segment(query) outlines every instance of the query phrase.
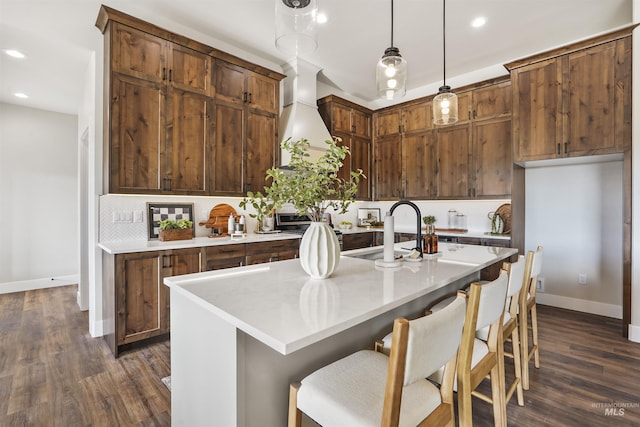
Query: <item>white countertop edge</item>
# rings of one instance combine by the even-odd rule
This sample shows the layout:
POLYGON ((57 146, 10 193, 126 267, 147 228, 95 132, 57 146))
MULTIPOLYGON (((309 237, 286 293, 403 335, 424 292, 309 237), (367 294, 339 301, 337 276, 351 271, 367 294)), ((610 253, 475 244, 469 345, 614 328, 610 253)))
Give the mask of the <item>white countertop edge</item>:
MULTIPOLYGON (((253 266, 236 267, 230 269, 218 270, 196 273, 180 276, 165 278, 163 284, 185 296, 190 300, 266 345, 284 355, 289 354, 334 335, 416 299, 451 283, 467 276, 472 273, 461 274, 448 277, 446 283, 437 283, 430 287, 421 289, 414 293, 347 320, 330 328, 315 333, 294 341, 286 343, 276 339, 188 291, 181 286, 194 281, 210 279, 216 277, 241 275, 258 271, 270 271, 270 264, 261 264, 253 266)), ((493 260, 478 264, 438 259, 438 262, 458 263, 475 267, 476 272, 492 264, 493 260)), ((343 252, 342 257, 379 251, 381 247, 375 247, 359 249, 343 252)), ((505 256, 505 260, 518 251, 512 248, 503 248, 503 250, 513 253, 505 256)), ((395 245, 398 250, 402 242, 395 245)), ((375 262, 371 260, 360 260, 364 262, 375 262)))
POLYGON ((251 243, 270 241, 300 239, 300 235, 284 233, 262 234, 248 233, 246 237, 242 238, 218 237, 220 238, 198 237, 188 240, 163 241, 155 240, 140 240, 124 241, 102 242, 98 243, 98 247, 109 254, 118 254, 138 252, 145 252, 161 250, 182 249, 234 244, 251 243))

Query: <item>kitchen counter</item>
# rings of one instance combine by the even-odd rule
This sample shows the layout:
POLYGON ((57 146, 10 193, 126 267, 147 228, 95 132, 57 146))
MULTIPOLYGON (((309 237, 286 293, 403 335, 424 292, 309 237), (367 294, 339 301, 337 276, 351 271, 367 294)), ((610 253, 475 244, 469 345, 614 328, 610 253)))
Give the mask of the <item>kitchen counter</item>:
MULTIPOLYGON (((479 278, 479 271, 517 253, 516 249, 454 244, 441 244, 442 257, 417 263, 404 261, 402 267, 391 269, 376 267, 373 261, 351 257, 380 251, 381 247, 343 252, 338 269, 328 280, 312 280, 305 274, 298 259, 167 278, 163 281, 171 290, 172 423, 176 425, 204 425, 212 419, 225 426, 285 426, 289 382, 302 378, 310 372, 348 353, 372 346, 373 341, 390 331, 393 319, 400 316, 415 317, 431 302, 458 289, 479 278)), ((395 244, 399 251, 402 244, 395 244)))
POLYGON ((300 235, 285 233, 262 234, 248 233, 244 238, 216 237, 217 238, 202 237, 198 237, 188 240, 163 241, 157 240, 142 240, 107 242, 102 242, 97 245, 108 254, 117 254, 163 250, 191 248, 210 246, 235 244, 294 239, 300 239, 300 235))
MULTIPOLYGON (((473 230, 461 231, 436 229, 436 234, 440 236, 465 237, 478 238, 484 238, 504 240, 510 240, 511 238, 510 234, 491 234, 490 232, 479 230, 473 230)), ((372 232, 383 232, 383 227, 368 228, 366 227, 353 227, 350 229, 340 229, 343 234, 350 234, 372 232)), ((415 234, 415 227, 400 226, 396 226, 394 230, 395 232, 404 233, 410 233, 415 234)), ((425 229, 420 230, 424 233, 425 229)))

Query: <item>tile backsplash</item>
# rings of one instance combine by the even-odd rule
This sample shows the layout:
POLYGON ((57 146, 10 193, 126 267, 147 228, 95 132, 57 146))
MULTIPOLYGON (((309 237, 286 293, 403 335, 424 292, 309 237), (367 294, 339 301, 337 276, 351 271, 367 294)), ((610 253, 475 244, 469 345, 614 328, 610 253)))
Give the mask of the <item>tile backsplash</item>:
MULTIPOLYGON (((214 206, 223 203, 233 206, 239 214, 245 216, 248 231, 252 232, 256 227, 256 221, 248 215, 254 210, 246 211, 239 207, 242 197, 190 197, 170 196, 124 195, 109 194, 100 197, 100 242, 149 240, 149 223, 147 203, 176 204, 194 204, 194 223, 196 237, 203 237, 208 235, 211 230, 198 224, 209 219, 209 213, 214 206)), ((454 209, 467 215, 467 228, 471 231, 490 231, 492 225, 486 214, 495 210, 504 203, 511 203, 507 198, 498 200, 464 200, 430 201, 414 201, 423 215, 433 215, 437 217, 436 227, 447 228, 447 213, 449 209, 454 209)), ((394 202, 354 202, 346 214, 337 214, 332 212, 332 219, 335 225, 344 220, 357 224, 357 208, 380 208, 382 217, 394 202)), ((407 231, 415 229, 416 220, 414 211, 406 207, 394 211, 395 227, 397 231, 407 231)))

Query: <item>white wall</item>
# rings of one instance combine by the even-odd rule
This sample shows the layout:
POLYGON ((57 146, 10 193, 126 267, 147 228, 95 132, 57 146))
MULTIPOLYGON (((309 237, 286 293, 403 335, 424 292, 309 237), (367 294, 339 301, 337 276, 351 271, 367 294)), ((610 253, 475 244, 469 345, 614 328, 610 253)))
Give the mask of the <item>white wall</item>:
POLYGON ((542 244, 544 248, 543 276, 545 280, 545 289, 537 299, 541 303, 618 318, 622 318, 622 249, 623 197, 622 160, 613 162, 531 168, 526 170, 526 207, 525 250, 531 250, 542 244), (578 284, 578 276, 581 272, 587 274, 587 285, 578 284))
POLYGON ((0 237, 0 293, 21 290, 23 286, 32 287, 31 282, 44 282, 50 286, 77 283, 78 264, 77 233, 77 116, 61 114, 4 103, 0 103, 0 224, 4 225, 0 237))

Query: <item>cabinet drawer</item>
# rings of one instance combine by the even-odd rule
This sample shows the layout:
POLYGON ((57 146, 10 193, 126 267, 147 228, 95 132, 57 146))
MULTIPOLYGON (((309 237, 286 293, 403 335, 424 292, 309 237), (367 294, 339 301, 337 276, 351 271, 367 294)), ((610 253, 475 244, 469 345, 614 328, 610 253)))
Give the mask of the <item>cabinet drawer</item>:
POLYGON ((284 240, 250 243, 246 244, 246 252, 247 256, 261 254, 277 253, 279 252, 286 251, 297 250, 299 246, 299 239, 292 239, 290 240, 284 240))
POLYGON ((268 253, 264 253, 251 255, 246 255, 246 265, 252 265, 265 263, 274 262, 279 260, 279 256, 278 252, 272 252, 268 253))
POLYGON ((219 258, 227 258, 232 257, 245 256, 245 244, 229 244, 231 245, 212 246, 206 248, 206 252, 207 260, 214 257, 219 258))

